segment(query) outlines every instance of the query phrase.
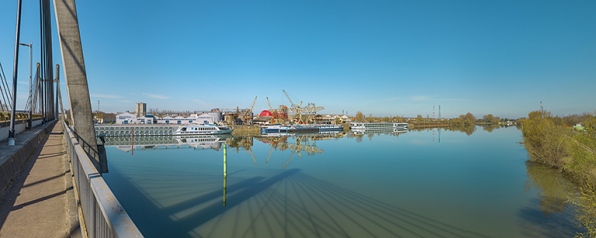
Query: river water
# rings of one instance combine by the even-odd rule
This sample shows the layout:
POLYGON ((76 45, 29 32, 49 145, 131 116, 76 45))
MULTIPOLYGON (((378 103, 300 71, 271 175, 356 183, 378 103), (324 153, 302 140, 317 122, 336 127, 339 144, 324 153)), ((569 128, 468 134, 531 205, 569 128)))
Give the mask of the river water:
POLYGON ((528 162, 527 152, 518 142, 522 141, 521 132, 515 128, 503 128, 486 131, 479 127, 465 132, 440 130, 370 133, 352 132, 333 135, 324 135, 192 138, 161 137, 149 138, 135 138, 135 150, 131 151, 130 138, 108 138, 109 173, 102 175, 137 226, 146 237, 435 237, 571 237, 579 230, 573 219, 574 209, 565 201, 568 194, 573 194, 570 184, 556 172, 528 162), (227 151, 227 168, 225 206, 223 192, 224 143, 227 151))

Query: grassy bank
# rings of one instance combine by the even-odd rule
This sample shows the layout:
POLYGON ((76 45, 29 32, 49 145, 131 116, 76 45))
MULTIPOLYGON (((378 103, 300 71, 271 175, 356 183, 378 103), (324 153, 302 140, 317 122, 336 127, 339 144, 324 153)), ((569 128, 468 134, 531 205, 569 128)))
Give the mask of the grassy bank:
POLYGON ((576 130, 569 126, 564 118, 556 117, 547 112, 542 111, 530 112, 528 118, 521 121, 525 147, 528 152, 531 161, 556 169, 562 173, 572 181, 578 188, 580 192, 579 196, 570 197, 570 202, 576 205, 580 208, 576 217, 582 226, 586 228, 586 232, 582 234, 578 234, 579 237, 596 237, 596 185, 596 135, 596 117, 590 116, 585 117, 581 123, 585 125, 585 129, 580 131, 576 130))
POLYGON ((234 136, 249 136, 260 135, 260 127, 257 125, 236 125, 230 127, 234 129, 234 130, 232 134, 234 136))

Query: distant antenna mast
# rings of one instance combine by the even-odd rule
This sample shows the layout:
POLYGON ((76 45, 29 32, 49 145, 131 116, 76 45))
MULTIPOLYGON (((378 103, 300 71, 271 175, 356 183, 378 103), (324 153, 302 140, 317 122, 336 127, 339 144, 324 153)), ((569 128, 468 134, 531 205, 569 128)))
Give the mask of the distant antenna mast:
MULTIPOLYGON (((433 106, 433 119, 435 119, 435 106, 433 106)), ((433 131, 433 133, 434 133, 434 132, 433 131)))
POLYGON ((100 100, 98 100, 98 113, 100 110, 100 100))
POLYGON ((440 120, 441 118, 441 107, 439 104, 439 114, 438 115, 440 120))
POLYGON ((543 112, 543 108, 542 101, 540 101, 540 111, 543 112))

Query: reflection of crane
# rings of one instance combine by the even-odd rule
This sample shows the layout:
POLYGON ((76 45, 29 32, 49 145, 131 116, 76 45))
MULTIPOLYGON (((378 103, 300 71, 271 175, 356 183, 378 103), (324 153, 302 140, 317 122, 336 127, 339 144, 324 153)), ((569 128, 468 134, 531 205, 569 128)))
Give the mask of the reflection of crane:
POLYGON ((296 136, 296 143, 289 143, 285 141, 289 137, 285 136, 280 138, 270 138, 271 148, 268 155, 266 163, 268 163, 268 161, 274 148, 277 150, 278 148, 282 151, 289 149, 293 152, 290 157, 281 170, 285 169, 285 168, 296 153, 302 158, 301 150, 307 152, 308 156, 317 154, 318 153, 323 153, 324 151, 318 148, 313 142, 312 146, 309 141, 309 137, 305 136, 296 136))
POLYGON ((254 107, 257 97, 256 95, 255 98, 250 108, 251 109, 246 110, 242 118, 245 124, 252 123, 252 111, 254 107))
POLYGON ((250 153, 254 163, 257 164, 252 150, 253 142, 253 137, 251 136, 244 136, 240 137, 236 137, 229 139, 228 140, 226 144, 231 148, 236 148, 236 152, 238 153, 241 147, 247 153, 251 152, 250 153))

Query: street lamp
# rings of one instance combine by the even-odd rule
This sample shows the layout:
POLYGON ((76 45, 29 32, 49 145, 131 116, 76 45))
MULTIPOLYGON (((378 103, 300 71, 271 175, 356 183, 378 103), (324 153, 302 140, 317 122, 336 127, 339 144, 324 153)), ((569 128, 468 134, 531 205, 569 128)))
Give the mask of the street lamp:
POLYGON ((33 109, 32 100, 32 42, 30 42, 30 44, 19 43, 19 45, 29 47, 29 113, 28 124, 28 128, 32 129, 32 113, 33 109))
POLYGON ((15 134, 16 136, 15 129, 15 124, 16 102, 17 85, 18 65, 19 45, 18 45, 20 37, 20 33, 21 11, 21 6, 22 0, 19 0, 17 6, 17 19, 16 32, 14 61, 13 76, 13 89, 11 115, 10 126, 9 130, 8 145, 10 146, 14 146, 16 141, 15 134))

